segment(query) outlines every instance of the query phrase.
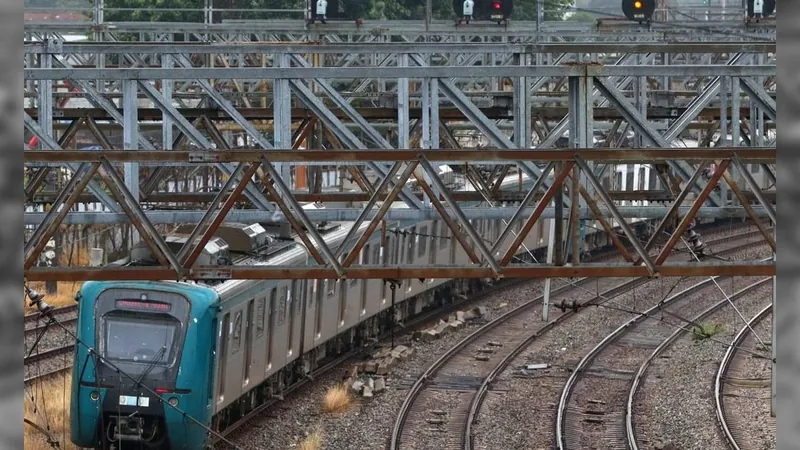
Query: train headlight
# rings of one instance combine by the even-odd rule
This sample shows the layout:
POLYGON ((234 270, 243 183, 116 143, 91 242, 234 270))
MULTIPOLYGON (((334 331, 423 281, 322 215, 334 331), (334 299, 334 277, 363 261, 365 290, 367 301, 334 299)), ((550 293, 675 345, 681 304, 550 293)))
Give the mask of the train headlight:
POLYGON ((177 407, 179 403, 179 402, 178 398, 174 397, 170 397, 172 398, 169 398, 168 403, 173 407, 177 407))
POLYGON ((93 401, 98 401, 100 398, 100 393, 97 391, 91 391, 89 395, 89 398, 93 401))

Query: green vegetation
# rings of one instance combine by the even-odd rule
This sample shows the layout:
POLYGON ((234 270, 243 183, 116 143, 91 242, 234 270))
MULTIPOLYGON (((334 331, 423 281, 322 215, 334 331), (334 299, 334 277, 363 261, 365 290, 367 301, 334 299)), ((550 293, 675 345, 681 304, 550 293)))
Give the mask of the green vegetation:
MULTIPOLYGON (((204 0, 104 0, 106 21, 203 22, 204 0)), ((343 16, 349 18, 355 15, 368 20, 423 20, 425 12, 425 0, 328 0, 329 17, 343 16)), ((301 12, 280 12, 263 10, 303 10, 307 4, 307 0, 214 0, 214 8, 222 11, 216 15, 217 19, 234 20, 297 19, 304 17, 301 12), (245 11, 224 11, 233 9, 245 11)), ((53 10, 79 8, 85 10, 87 15, 91 14, 93 0, 25 0, 25 6, 29 8, 52 8, 53 10)), ((545 21, 562 20, 573 4, 573 0, 542 0, 545 13, 545 21)), ((536 0, 515 0, 512 21, 532 21, 536 19, 536 0)), ((455 18, 451 0, 432 0, 433 18, 438 20, 455 18)), ((570 20, 585 20, 584 14, 576 13, 570 20)))
POLYGON ((701 341, 712 337, 722 332, 725 328, 720 324, 701 324, 693 327, 692 331, 693 335, 692 337, 694 341, 701 341))

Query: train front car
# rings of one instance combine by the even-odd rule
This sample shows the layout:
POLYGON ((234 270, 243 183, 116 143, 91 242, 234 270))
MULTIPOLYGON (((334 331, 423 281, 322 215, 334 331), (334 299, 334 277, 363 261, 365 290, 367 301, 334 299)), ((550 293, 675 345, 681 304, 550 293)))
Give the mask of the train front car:
POLYGON ((125 283, 121 282, 88 282, 80 289, 77 336, 86 345, 76 345, 74 358, 71 405, 71 440, 77 446, 95 448, 124 448, 192 449, 203 448, 208 435, 204 428, 185 418, 184 413, 207 427, 211 422, 213 383, 213 357, 217 295, 212 289, 180 283, 164 282, 125 283))

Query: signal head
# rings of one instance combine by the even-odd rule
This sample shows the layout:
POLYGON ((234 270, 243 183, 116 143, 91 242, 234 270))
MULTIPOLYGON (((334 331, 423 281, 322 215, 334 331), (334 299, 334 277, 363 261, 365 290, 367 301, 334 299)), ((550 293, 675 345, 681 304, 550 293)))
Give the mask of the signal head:
POLYGON ((501 2, 497 1, 496 1, 494 2, 493 3, 493 9, 500 10, 502 6, 501 2))
POLYGON ((642 9, 643 5, 641 1, 638 0, 633 3, 635 9, 642 9))

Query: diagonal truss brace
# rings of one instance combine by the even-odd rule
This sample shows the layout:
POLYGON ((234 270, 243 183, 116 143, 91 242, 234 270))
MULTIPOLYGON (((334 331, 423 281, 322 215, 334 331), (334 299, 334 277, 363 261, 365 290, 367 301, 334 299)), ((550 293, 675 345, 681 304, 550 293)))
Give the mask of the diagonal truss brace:
MULTIPOLYGON (((646 244, 644 248, 648 253, 666 230, 691 190, 691 186, 693 186, 701 176, 709 161, 702 161, 697 168, 689 181, 677 196, 664 217, 646 244)), ((636 261, 637 266, 642 262, 641 258, 636 261)))
MULTIPOLYGON (((602 79, 595 77, 594 80, 595 85, 603 94, 610 101, 618 108, 625 119, 655 147, 667 148, 671 147, 670 143, 662 136, 652 126, 636 109, 624 96, 616 87, 612 86, 602 79)), ((693 169, 685 162, 680 162, 669 160, 668 165, 685 179, 689 179, 693 169)), ((711 200, 714 206, 721 206, 722 202, 718 195, 712 195, 711 200)), ((693 190, 700 191, 698 184, 691 185, 693 190)))
MULTIPOLYGON (((762 192, 761 188, 752 176, 752 175, 738 156, 739 155, 734 154, 732 159, 734 163, 739 169, 741 174, 757 199, 766 212, 773 224, 777 225, 776 213, 771 204, 767 201, 762 192)), ((772 181, 775 182, 774 175, 772 173, 772 181)), ((767 165, 763 163, 762 169, 767 165)), ((771 173, 768 166, 766 168, 771 173)))
POLYGON ((348 253, 343 262, 343 267, 347 268, 351 266, 358 256, 363 247, 372 235, 380 222, 386 214, 399 194, 402 188, 418 165, 418 161, 409 161, 400 176, 398 182, 394 185, 374 217, 370 222, 365 231, 363 232, 353 248, 348 253))
POLYGON ((717 167, 706 185, 691 206, 689 210, 678 225, 659 254, 656 259, 656 265, 661 265, 668 257, 673 248, 681 238, 699 209, 709 196, 730 164, 730 160, 723 160, 717 167))
MULTIPOLYGON (((184 117, 180 114, 176 108, 161 95, 149 82, 139 81, 138 83, 147 97, 151 99, 175 124, 187 137, 191 139, 199 146, 205 148, 212 148, 211 144, 205 136, 184 117)), ((246 189, 245 194, 252 203, 259 209, 270 211, 274 209, 268 200, 252 185, 248 185, 246 189)), ((233 166, 215 162, 214 166, 229 178, 232 177, 233 166)))
MULTIPOLYGON (((441 180, 433 167, 425 157, 420 157, 420 163, 424 172, 430 177, 431 181, 448 203, 452 211, 456 216, 465 230, 494 272, 496 277, 501 277, 502 270, 493 256, 492 252, 486 245, 482 237, 474 228, 461 209, 451 196, 449 191, 441 180)), ((438 199, 431 197, 431 201, 439 204, 437 209, 442 207, 438 199)))
POLYGON ((340 277, 344 277, 344 271, 338 260, 319 233, 314 225, 305 213, 302 207, 294 197, 290 189, 284 182, 272 163, 264 157, 261 157, 261 164, 266 170, 280 196, 289 206, 305 228, 306 233, 310 235, 323 255, 324 255, 330 265, 340 277))
POLYGON ((587 178, 608 208, 613 217, 616 219, 620 227, 628 238, 631 244, 642 259, 647 267, 652 276, 656 271, 655 266, 648 254, 641 245, 635 234, 633 233, 625 219, 620 213, 613 201, 608 195, 600 182, 595 176, 592 170, 585 161, 585 160, 578 155, 575 155, 575 162, 585 174, 587 178))
POLYGON ((128 190, 124 182, 111 164, 105 157, 101 157, 101 166, 98 172, 111 192, 117 199, 120 205, 131 220, 134 227, 138 230, 141 237, 151 249, 158 260, 163 265, 169 264, 175 271, 178 278, 183 274, 183 270, 177 259, 143 211, 136 200, 128 190))
POLYGON ((99 168, 100 163, 82 163, 56 198, 42 223, 35 231, 32 237, 25 245, 25 251, 24 270, 30 269, 50 238, 55 232, 92 178, 99 168))
POLYGON ((207 242, 220 225, 254 175, 260 164, 256 162, 244 171, 245 162, 239 164, 216 197, 208 207, 204 216, 192 231, 189 238, 178 254, 178 258, 185 269, 191 267, 200 255, 207 242), (231 188, 238 179, 238 182, 218 212, 216 211, 231 188), (203 233, 196 245, 196 241, 201 232, 203 233))
POLYGON ((396 162, 389 170, 388 174, 383 178, 372 194, 370 198, 362 210, 346 236, 333 254, 339 259, 344 249, 348 247, 350 242, 357 233, 363 223, 377 202, 380 194, 389 187, 390 180, 394 179, 401 166, 401 162, 396 162))
POLYGON ((545 208, 553 198, 557 191, 562 185, 564 180, 575 165, 574 161, 566 161, 561 171, 556 176, 551 186, 546 191, 537 204, 531 215, 518 233, 503 257, 500 262, 500 266, 507 266, 512 260, 518 249, 533 226, 538 220, 545 208))
MULTIPOLYGON (((62 151, 64 150, 51 136, 47 135, 31 117, 24 111, 24 123, 26 127, 38 137, 41 142, 52 150, 62 151)), ((119 205, 93 180, 88 183, 88 188, 104 206, 113 212, 120 213, 119 205)), ((70 170, 75 172, 79 166, 68 163, 63 164, 70 170)))
MULTIPOLYGON (((292 89, 299 98, 331 129, 344 144, 352 148, 361 149, 368 148, 348 129, 341 122, 314 94, 302 81, 296 80, 290 80, 290 84, 292 89)), ((407 189, 404 186, 400 194, 403 201, 413 209, 422 209, 422 203, 407 189)), ((380 176, 386 176, 387 168, 371 161, 365 161, 366 165, 380 176)))

